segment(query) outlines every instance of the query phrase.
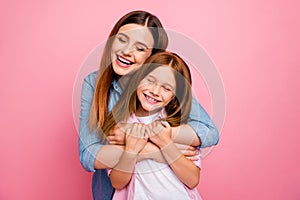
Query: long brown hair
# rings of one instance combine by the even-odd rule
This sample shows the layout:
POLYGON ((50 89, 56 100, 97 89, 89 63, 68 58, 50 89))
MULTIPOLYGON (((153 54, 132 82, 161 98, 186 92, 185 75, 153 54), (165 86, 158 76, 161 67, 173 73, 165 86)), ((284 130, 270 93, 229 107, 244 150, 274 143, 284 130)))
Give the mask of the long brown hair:
POLYGON ((176 83, 175 97, 169 102, 165 108, 167 116, 165 120, 172 126, 178 126, 183 123, 186 123, 190 112, 192 99, 191 84, 192 84, 190 71, 187 64, 177 54, 170 52, 163 52, 157 53, 151 56, 146 60, 144 65, 140 68, 133 74, 129 84, 123 92, 118 102, 114 107, 107 117, 105 124, 101 127, 106 136, 114 127, 118 122, 125 121, 128 119, 131 114, 135 113, 140 103, 137 97, 137 89, 141 81, 150 73, 157 68, 161 66, 168 66, 172 68, 175 77, 176 83))
POLYGON ((153 37, 154 41, 154 46, 152 50, 152 54, 165 50, 168 44, 168 38, 166 33, 159 19, 155 16, 145 11, 134 11, 125 15, 116 23, 111 32, 105 46, 100 64, 93 100, 90 112, 89 121, 89 126, 91 130, 99 129, 103 126, 106 116, 108 112, 108 108, 109 92, 111 84, 116 75, 112 68, 111 51, 112 44, 113 38, 118 32, 121 27, 127 24, 137 24, 142 25, 148 27, 153 37))

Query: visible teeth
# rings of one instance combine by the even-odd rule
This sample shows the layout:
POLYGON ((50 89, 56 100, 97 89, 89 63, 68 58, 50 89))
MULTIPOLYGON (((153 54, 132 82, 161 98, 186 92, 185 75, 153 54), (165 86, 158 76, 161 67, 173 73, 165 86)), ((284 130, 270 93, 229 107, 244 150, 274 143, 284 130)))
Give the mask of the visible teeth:
POLYGON ((146 96, 146 99, 151 100, 149 101, 157 102, 157 100, 152 98, 148 96, 146 96))
POLYGON ((131 62, 122 58, 119 56, 116 58, 121 62, 128 65, 132 63, 131 62))

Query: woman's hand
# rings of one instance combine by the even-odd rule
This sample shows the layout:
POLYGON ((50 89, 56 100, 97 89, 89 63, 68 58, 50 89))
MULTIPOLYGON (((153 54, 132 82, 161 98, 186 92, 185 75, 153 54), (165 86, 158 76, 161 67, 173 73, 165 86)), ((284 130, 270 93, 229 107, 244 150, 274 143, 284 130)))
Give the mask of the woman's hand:
POLYGON ((126 152, 135 153, 137 154, 138 153, 144 148, 147 143, 148 138, 148 134, 146 132, 146 126, 143 124, 134 123, 132 129, 127 129, 126 132, 126 137, 125 142, 126 142, 125 146, 125 150, 126 152))
POLYGON ((149 129, 150 127, 150 131, 147 131, 151 134, 149 136, 150 140, 160 148, 162 148, 172 142, 172 131, 171 127, 168 122, 164 121, 156 121, 148 125, 149 129))
POLYGON ((125 140, 126 130, 131 129, 133 129, 132 128, 134 124, 130 123, 119 123, 113 128, 115 129, 112 129, 107 137, 109 144, 116 145, 123 145, 125 144, 125 140))
POLYGON ((177 144, 176 142, 175 144, 177 147, 186 158, 192 161, 197 161, 199 160, 199 156, 198 156, 200 152, 197 148, 192 146, 181 144, 177 144))

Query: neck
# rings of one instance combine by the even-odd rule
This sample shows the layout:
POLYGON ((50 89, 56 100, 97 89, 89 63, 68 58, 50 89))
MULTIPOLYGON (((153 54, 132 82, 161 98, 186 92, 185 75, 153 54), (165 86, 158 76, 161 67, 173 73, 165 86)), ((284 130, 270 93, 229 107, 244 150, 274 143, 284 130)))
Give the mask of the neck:
POLYGON ((145 110, 140 106, 139 106, 136 111, 135 115, 138 117, 144 117, 152 115, 157 113, 161 111, 161 108, 156 110, 150 111, 150 112, 145 110))

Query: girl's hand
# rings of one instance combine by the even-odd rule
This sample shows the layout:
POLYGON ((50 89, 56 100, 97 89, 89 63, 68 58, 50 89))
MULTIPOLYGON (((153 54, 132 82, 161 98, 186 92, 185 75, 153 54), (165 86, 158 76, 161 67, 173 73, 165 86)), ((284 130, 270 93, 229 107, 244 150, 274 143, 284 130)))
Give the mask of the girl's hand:
POLYGON ((148 137, 146 133, 146 127, 144 124, 140 124, 134 123, 132 129, 126 129, 126 138, 125 151, 132 153, 138 153, 144 148, 147 143, 148 137))
POLYGON ((149 136, 150 140, 160 148, 162 148, 172 142, 172 131, 171 127, 168 122, 164 121, 155 121, 148 126, 150 129, 150 134, 149 136))

